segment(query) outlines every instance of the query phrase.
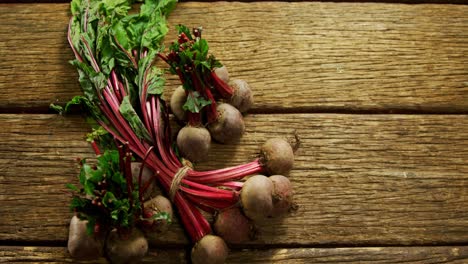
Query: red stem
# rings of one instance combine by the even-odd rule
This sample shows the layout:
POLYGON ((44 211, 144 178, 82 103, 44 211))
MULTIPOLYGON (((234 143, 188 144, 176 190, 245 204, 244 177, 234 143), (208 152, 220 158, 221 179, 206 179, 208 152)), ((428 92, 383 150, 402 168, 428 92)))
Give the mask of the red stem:
POLYGON ((214 71, 211 71, 210 74, 210 78, 212 81, 214 87, 222 97, 222 98, 227 99, 231 98, 233 94, 234 91, 233 90, 227 83, 220 79, 214 71))
POLYGON ((96 156, 100 156, 101 154, 100 150, 96 142, 93 140, 92 142, 91 140, 91 145, 94 151, 96 156))
MULTIPOLYGON (((139 172, 138 179, 139 197, 140 202, 142 210, 143 212, 144 210, 143 195, 146 190, 146 187, 143 191, 142 185, 141 184, 143 171, 146 164, 147 159, 154 147, 152 145, 146 152, 144 157, 141 163, 141 166, 139 172)), ((147 184, 148 186, 150 182, 151 184, 151 180, 148 180, 147 184)))

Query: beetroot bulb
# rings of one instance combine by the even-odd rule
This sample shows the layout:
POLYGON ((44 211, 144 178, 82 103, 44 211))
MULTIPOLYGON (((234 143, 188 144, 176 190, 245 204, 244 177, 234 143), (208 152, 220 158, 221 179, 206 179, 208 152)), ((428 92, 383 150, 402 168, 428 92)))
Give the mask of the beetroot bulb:
POLYGON ((141 170, 142 162, 132 162, 131 165, 131 169, 133 180, 134 181, 138 183, 139 181, 140 171, 141 171, 141 186, 143 187, 147 185, 148 183, 148 186, 143 194, 143 200, 146 200, 150 198, 153 191, 155 187, 155 182, 152 178, 154 173, 147 167, 145 166, 142 171, 141 170))
POLYGON ((273 138, 266 141, 262 146, 260 155, 263 163, 266 170, 269 175, 277 174, 284 175, 288 174, 291 169, 292 169, 294 161, 294 152, 290 144, 286 140, 279 138, 273 138))
POLYGON ((283 216, 297 206, 293 202, 293 194, 292 187, 288 178, 282 175, 275 175, 268 177, 261 175, 255 175, 246 180, 241 190, 241 202, 243 210, 246 216, 256 222, 263 222, 268 218, 283 216))
POLYGON ((252 91, 250 87, 246 81, 239 79, 234 79, 229 82, 229 86, 233 89, 233 94, 232 96, 227 102, 237 108, 241 113, 245 113, 246 112, 251 108, 254 102, 253 101, 253 96, 252 91))
POLYGON ((250 221, 242 212, 241 208, 237 206, 220 211, 215 217, 214 228, 215 232, 221 237, 228 243, 240 243, 254 239, 255 233, 255 229, 253 225, 250 221))
POLYGON ((229 104, 225 103, 218 104, 216 109, 218 115, 217 120, 208 125, 208 129, 215 140, 221 143, 232 143, 239 140, 242 136, 245 130, 245 126, 243 118, 241 113, 236 108, 229 104))
POLYGON ((271 214, 273 217, 277 217, 282 216, 286 214, 296 207, 295 203, 293 201, 293 191, 290 180, 286 177, 282 175, 273 175, 268 178, 273 182, 273 194, 272 192, 273 209, 271 214))
POLYGON ((187 125, 180 130, 177 136, 177 145, 182 155, 187 159, 193 162, 202 161, 206 158, 210 149, 211 143, 211 136, 209 131, 205 127, 199 126, 191 126, 187 125))
POLYGON ((170 224, 170 221, 172 221, 173 213, 171 202, 165 196, 159 195, 154 198, 145 202, 144 205, 143 217, 147 219, 141 221, 140 226, 146 231, 161 233, 167 230, 170 224), (169 219, 150 219, 155 215, 161 213, 166 213, 169 219))
POLYGON ((187 99, 187 96, 183 86, 178 86, 174 91, 170 99, 170 108, 175 117, 180 121, 185 121, 186 119, 186 113, 183 107, 187 99))
POLYGON ((229 74, 227 69, 226 66, 222 66, 222 67, 215 68, 214 71, 215 73, 219 78, 220 79, 226 83, 230 82, 229 81, 229 74))
POLYGON ((243 210, 246 216, 252 220, 256 222, 263 222, 266 218, 270 217, 273 210, 273 204, 272 195, 274 187, 273 182, 267 177, 263 175, 256 175, 247 179, 243 185, 240 198, 243 210))
POLYGON ((192 249, 191 255, 191 259, 193 264, 224 264, 228 254, 228 248, 226 244, 222 238, 218 236, 208 234, 199 240, 192 249))
POLYGON ((106 251, 106 256, 111 263, 119 264, 130 263, 137 263, 144 257, 148 250, 148 242, 145 237, 142 231, 138 229, 134 228, 129 231, 130 233, 122 235, 115 229, 110 232, 107 238, 105 247, 106 251))

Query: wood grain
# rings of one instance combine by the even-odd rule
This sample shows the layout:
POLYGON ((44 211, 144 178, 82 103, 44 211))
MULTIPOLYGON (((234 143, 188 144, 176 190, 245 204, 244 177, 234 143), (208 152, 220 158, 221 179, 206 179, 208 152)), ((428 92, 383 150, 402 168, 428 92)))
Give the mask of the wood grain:
MULTIPOLYGON (((231 251, 226 264, 243 263, 313 263, 317 264, 324 263, 408 263, 431 263, 460 264, 468 262, 468 247, 464 246, 460 247, 390 247, 384 248, 380 247, 362 248, 302 248, 280 249, 236 250, 231 251)), ((0 261, 8 263, 28 263, 32 261, 36 263, 91 263, 85 261, 77 261, 70 258, 65 248, 59 247, 10 247, 0 246, 0 261)), ((147 256, 143 259, 142 263, 156 263, 179 264, 188 263, 188 254, 183 251, 177 251, 173 249, 159 249, 151 248, 147 256)), ((91 262, 94 263, 106 263, 104 259, 91 262)))
MULTIPOLYGON (((337 245, 423 245, 466 243, 468 239, 468 213, 466 209, 468 198, 468 115, 361 115, 326 114, 284 114, 280 115, 249 115, 246 119, 247 132, 238 145, 215 145, 210 155, 210 161, 197 165, 199 169, 216 168, 248 161, 256 155, 258 148, 268 137, 292 137, 294 130, 301 138, 301 147, 297 153, 295 167, 289 176, 294 186, 299 210, 287 218, 274 220, 261 227, 261 234, 258 240, 242 245, 288 247, 292 246, 337 245)), ((69 197, 63 193, 65 183, 76 180, 77 171, 75 157, 92 157, 91 149, 82 138, 89 128, 80 117, 63 117, 51 115, 16 115, 2 114, 0 118, 3 127, 0 134, 0 240, 27 243, 64 243, 67 238, 67 227, 70 216, 67 207, 69 197)), ((177 222, 165 237, 152 237, 151 242, 156 245, 187 245, 188 240, 177 222)))
MULTIPOLYGON (((240 3, 234 2, 220 2, 210 3, 188 2, 179 4, 170 18, 171 28, 178 23, 194 26, 203 25, 213 53, 230 68, 232 77, 246 79, 253 87, 256 100, 253 112, 326 112, 373 111, 466 113, 468 106, 468 18, 468 6, 427 4, 413 5, 377 3, 265 2, 240 3)), ((35 4, 21 5, 9 4, 0 6, 0 93, 0 111, 13 113, 18 111, 37 112, 46 112, 50 102, 63 103, 79 92, 75 70, 66 63, 73 57, 67 45, 65 32, 69 14, 67 4, 35 4)), ((176 86, 172 78, 168 86, 169 90, 176 86)))

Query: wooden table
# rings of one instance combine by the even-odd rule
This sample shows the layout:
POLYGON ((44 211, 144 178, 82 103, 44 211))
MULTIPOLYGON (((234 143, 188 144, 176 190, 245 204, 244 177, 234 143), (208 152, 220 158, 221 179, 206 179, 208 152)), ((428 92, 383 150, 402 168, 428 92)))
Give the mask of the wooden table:
MULTIPOLYGON (((262 227, 259 240, 233 246, 227 263, 468 263, 468 7, 465 1, 408 1, 404 3, 328 2, 182 2, 170 17, 171 24, 203 25, 213 53, 228 66, 231 76, 248 80, 254 90, 255 105, 246 118, 247 132, 238 146, 215 146, 209 162, 199 164, 198 168, 214 168, 249 161, 265 138, 299 135, 302 141, 290 179, 294 186, 299 210, 283 220, 272 221, 262 227)), ((77 180, 76 157, 93 157, 92 150, 82 137, 90 129, 80 115, 59 116, 48 109, 50 102, 63 103, 80 92, 76 71, 66 62, 73 57, 66 41, 66 30, 69 14, 69 3, 0 3, 0 236, 0 262, 73 262, 66 251, 67 229, 71 215, 68 209, 69 196, 63 194, 65 183, 77 180)), ((185 263, 190 244, 178 221, 163 237, 151 237, 151 250, 145 262, 185 263)), ((169 79, 169 95, 176 85, 175 79, 169 79)))

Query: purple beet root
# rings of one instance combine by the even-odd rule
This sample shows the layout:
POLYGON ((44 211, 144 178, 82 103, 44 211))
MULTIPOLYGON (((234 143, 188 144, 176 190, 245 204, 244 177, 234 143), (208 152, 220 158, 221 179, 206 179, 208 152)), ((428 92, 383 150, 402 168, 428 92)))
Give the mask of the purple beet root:
MULTIPOLYGON (((164 196, 159 195, 154 198, 144 203, 144 210, 143 214, 144 218, 150 218, 160 213, 167 213, 169 216, 169 220, 172 220, 173 212, 171 202, 164 196)), ((142 227, 145 231, 156 232, 161 233, 167 230, 170 222, 160 219, 153 220, 144 220, 140 223, 142 227)))
POLYGON ((68 244, 68 250, 70 254, 74 259, 85 260, 91 260, 96 259, 102 256, 103 252, 103 240, 95 235, 88 235, 86 231, 86 226, 88 221, 80 220, 77 216, 73 216, 70 222, 68 244))
POLYGON ((232 97, 228 100, 228 103, 232 105, 236 108, 242 113, 246 112, 252 107, 253 103, 253 97, 251 89, 247 82, 243 80, 237 79, 232 79, 229 84, 232 89, 233 89, 234 93, 232 97))
POLYGON ((286 140, 278 138, 273 138, 268 140, 267 140, 261 148, 261 156, 266 170, 269 175, 273 175, 277 174, 282 175, 287 175, 293 166, 294 160, 294 153, 292 148, 290 144, 286 140))
POLYGON ((122 235, 118 233, 116 229, 112 230, 109 234, 106 241, 106 254, 111 263, 115 264, 134 263, 138 263, 146 254, 148 250, 148 242, 143 234, 139 229, 133 228, 128 234, 122 235))
POLYGON ((275 217, 283 216, 292 210, 295 206, 293 202, 293 190, 289 179, 282 175, 273 175, 268 178, 272 181, 274 187, 272 196, 273 200, 273 207, 272 216, 275 217))
POLYGON ((274 187, 272 181, 268 177, 261 175, 255 175, 246 180, 244 184, 241 191, 241 202, 244 214, 250 219, 256 222, 262 222, 266 219, 271 216, 273 209, 273 204, 272 195, 274 187))
POLYGON ((228 248, 226 244, 222 238, 218 236, 210 235, 205 235, 202 239, 197 242, 193 248, 191 254, 192 264, 224 264, 228 254, 228 248))
POLYGON ((208 129, 214 139, 219 142, 225 144, 234 142, 239 140, 242 136, 245 130, 245 126, 242 115, 236 108, 229 104, 225 103, 221 103, 217 105, 218 119, 214 122, 208 125, 208 129))
POLYGON ((175 90, 171 97, 170 102, 170 107, 172 112, 178 120, 183 121, 187 120, 186 119, 186 113, 184 109, 183 110, 183 105, 185 104, 187 97, 187 96, 183 87, 182 86, 178 86, 175 90))
POLYGON ((255 230, 249 219, 244 215, 239 207, 233 207, 222 211, 217 214, 215 220, 214 225, 214 229, 216 233, 221 237, 228 243, 240 243, 254 239, 255 235, 255 230))
POLYGON ((199 127, 185 126, 179 132, 177 136, 177 145, 180 151, 185 158, 193 162, 200 161, 206 159, 210 148, 211 142, 211 137, 210 133, 207 129, 203 127, 199 127))
POLYGON ((215 68, 214 72, 220 79, 226 83, 230 82, 229 81, 229 74, 227 68, 224 66, 223 66, 219 68, 215 68))
MULTIPOLYGON (((149 168, 145 166, 143 168, 141 180, 141 186, 142 188, 147 185, 148 182, 151 181, 148 187, 143 195, 144 200, 146 200, 150 198, 153 191, 156 185, 155 181, 156 180, 152 179, 153 173, 149 168)), ((139 162, 132 162, 131 165, 132 176, 134 181, 138 183, 139 179, 139 176, 142 164, 139 162)))

